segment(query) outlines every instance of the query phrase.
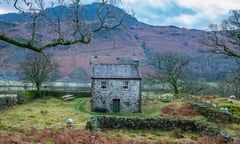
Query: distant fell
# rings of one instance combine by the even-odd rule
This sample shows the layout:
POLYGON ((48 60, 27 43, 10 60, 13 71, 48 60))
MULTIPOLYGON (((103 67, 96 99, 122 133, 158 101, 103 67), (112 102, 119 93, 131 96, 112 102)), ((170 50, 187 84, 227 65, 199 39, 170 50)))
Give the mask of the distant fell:
MULTIPOLYGON (((53 7, 45 9, 43 13, 42 11, 42 15, 44 15, 42 18, 43 20, 48 17, 52 17, 50 18, 56 21, 57 17, 61 17, 62 20, 68 20, 69 17, 73 16, 71 10, 74 7, 68 6, 70 7, 64 6, 55 6, 57 7, 53 7)), ((94 21, 98 16, 98 12, 100 5, 100 3, 96 2, 91 4, 85 5, 79 5, 79 16, 81 20, 86 21, 94 21)), ((0 21, 17 22, 28 22, 32 20, 31 14, 29 13, 7 13, 9 14, 4 14, 0 15, 0 21)), ((137 20, 133 17, 128 14, 123 10, 115 6, 108 4, 106 4, 103 8, 103 14, 105 14, 105 12, 107 9, 111 9, 112 11, 112 15, 110 16, 121 16, 125 23, 129 23, 133 24, 137 22, 137 20)))
MULTIPOLYGON (((110 17, 119 16, 123 21, 125 27, 117 28, 110 32, 108 31, 100 31, 94 35, 90 44, 86 45, 80 43, 69 46, 61 46, 54 48, 49 48, 47 52, 51 52, 58 65, 61 78, 66 77, 70 77, 69 75, 77 70, 86 70, 86 73, 90 73, 90 61, 107 62, 111 62, 115 61, 121 57, 129 57, 141 60, 141 70, 144 76, 150 71, 151 71, 146 61, 151 58, 154 54, 158 52, 162 53, 167 52, 171 52, 182 55, 191 59, 192 70, 195 71, 197 76, 201 76, 208 72, 209 79, 214 80, 224 76, 223 74, 223 67, 224 63, 220 60, 213 59, 211 63, 207 61, 204 52, 205 50, 199 41, 202 37, 208 35, 205 31, 193 29, 179 28, 175 26, 152 26, 141 22, 127 13, 123 10, 117 7, 110 5, 106 5, 103 9, 112 9, 114 13, 110 15, 110 17)), ((30 18, 29 14, 11 13, 9 14, 0 15, 0 25, 2 30, 7 34, 17 39, 25 40, 29 35, 31 28, 30 18)), ((69 16, 71 18, 71 7, 60 6, 52 8, 47 8, 44 12, 47 17, 51 17, 53 21, 56 18, 61 15, 62 19, 61 24, 65 27, 64 31, 67 31, 71 26, 67 24, 69 16)), ((100 4, 98 3, 92 3, 92 4, 81 6, 79 12, 83 21, 92 22, 93 24, 97 17, 97 11, 100 4)), ((15 53, 8 53, 12 60, 10 64, 14 70, 18 62, 22 60, 27 53, 26 50, 20 49, 7 43, 0 41, 0 49, 13 49, 15 53)), ((54 27, 54 25, 42 23, 39 31, 42 33, 37 33, 37 37, 43 41, 54 40, 52 33, 48 31, 54 27), (44 40, 43 36, 47 36, 44 40)), ((110 18, 109 23, 113 22, 110 18)), ((43 20, 46 17, 42 17, 43 20)))

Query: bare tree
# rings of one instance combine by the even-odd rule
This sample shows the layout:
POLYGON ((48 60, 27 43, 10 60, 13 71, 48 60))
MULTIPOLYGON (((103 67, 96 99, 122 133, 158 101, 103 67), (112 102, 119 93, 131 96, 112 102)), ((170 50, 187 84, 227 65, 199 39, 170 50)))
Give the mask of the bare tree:
POLYGON ((227 96, 227 97, 231 95, 235 95, 236 97, 240 98, 240 89, 239 84, 240 86, 240 80, 236 79, 229 79, 227 80, 223 80, 218 82, 217 84, 218 84, 217 86, 218 94, 222 96, 227 96))
POLYGON ((209 86, 205 83, 207 82, 201 79, 187 78, 185 78, 183 82, 182 80, 181 87, 181 93, 188 94, 198 94, 202 91, 208 88, 209 86))
POLYGON ((80 5, 82 5, 81 0, 73 0, 69 1, 63 0, 9 0, 8 2, 13 5, 18 11, 26 16, 30 20, 31 29, 26 29, 28 34, 27 36, 23 36, 20 40, 15 38, 14 35, 9 34, 3 30, 0 31, 0 40, 7 42, 14 45, 22 48, 26 48, 37 52, 41 52, 45 49, 51 47, 55 47, 61 45, 72 45, 78 43, 86 44, 90 43, 91 39, 94 34, 103 30, 112 30, 118 27, 122 26, 123 21, 123 17, 118 14, 120 13, 114 12, 113 8, 107 4, 117 4, 121 3, 121 0, 100 0, 99 8, 95 11, 96 13, 96 18, 91 21, 86 20, 84 13, 85 13, 85 9, 80 5), (49 14, 46 9, 50 7, 56 7, 57 5, 59 9, 55 10, 53 9, 49 14), (49 35, 41 35, 41 32, 48 30, 49 35), (49 29, 45 29, 47 24, 49 29), (69 9, 65 10, 66 5, 69 9))
POLYGON ((5 51, 2 49, 0 49, 0 79, 5 79, 6 77, 5 78, 5 73, 7 69, 8 65, 8 62, 10 58, 6 51, 5 51))
POLYGON ((186 65, 188 64, 188 60, 184 59, 184 58, 179 56, 175 54, 169 53, 159 54, 161 53, 156 53, 150 61, 150 65, 152 66, 155 71, 155 73, 149 75, 149 79, 153 82, 158 83, 167 83, 173 89, 175 94, 179 94, 181 87, 182 82, 183 84, 183 80, 184 78, 186 65))
MULTIPOLYGON (((222 21, 222 23, 218 25, 216 24, 212 24, 209 26, 210 30, 208 33, 208 36, 202 39, 201 42, 204 46, 206 46, 213 49, 210 50, 218 54, 222 54, 227 56, 230 58, 232 58, 237 61, 238 66, 236 67, 239 67, 240 61, 240 10, 232 10, 234 11, 230 11, 230 15, 229 15, 228 19, 222 21)), ((240 74, 238 74, 237 79, 240 79, 240 74)))
POLYGON ((32 82, 33 84, 36 88, 36 92, 37 96, 41 96, 41 92, 40 89, 43 82, 50 77, 51 72, 53 72, 54 68, 53 63, 45 54, 41 53, 32 53, 22 62, 20 63, 19 67, 19 71, 21 79, 32 82))
POLYGON ((205 46, 208 46, 215 49, 212 50, 217 53, 226 55, 231 57, 240 58, 240 10, 232 10, 234 11, 230 11, 230 15, 228 18, 228 19, 221 21, 223 22, 219 25, 215 24, 211 24, 209 27, 210 29, 208 37, 204 37, 206 38, 201 41, 205 46))

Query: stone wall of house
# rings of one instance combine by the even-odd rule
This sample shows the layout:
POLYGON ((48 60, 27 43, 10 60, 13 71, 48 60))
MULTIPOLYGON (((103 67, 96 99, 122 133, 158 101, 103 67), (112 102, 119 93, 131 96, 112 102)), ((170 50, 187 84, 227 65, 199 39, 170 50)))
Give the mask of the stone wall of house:
POLYGON ((119 99, 120 101, 120 111, 123 112, 141 112, 141 103, 140 84, 140 80, 128 80, 129 84, 129 86, 127 90, 123 88, 123 81, 125 80, 117 79, 106 79, 107 83, 107 88, 102 90, 101 85, 101 81, 105 80, 103 79, 93 79, 92 82, 92 102, 91 100, 92 105, 92 109, 93 111, 97 108, 103 108, 107 110, 108 112, 112 112, 113 103, 113 99, 119 99))

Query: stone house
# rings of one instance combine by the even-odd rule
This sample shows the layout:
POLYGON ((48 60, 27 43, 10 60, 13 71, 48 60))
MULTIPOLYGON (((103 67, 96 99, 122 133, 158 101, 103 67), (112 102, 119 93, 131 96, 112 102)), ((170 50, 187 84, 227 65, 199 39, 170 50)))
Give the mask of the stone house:
POLYGON ((92 72, 91 76, 92 84, 91 105, 92 111, 113 112, 141 112, 141 76, 139 70, 139 62, 135 61, 134 63, 130 63, 108 64, 92 64, 92 72))

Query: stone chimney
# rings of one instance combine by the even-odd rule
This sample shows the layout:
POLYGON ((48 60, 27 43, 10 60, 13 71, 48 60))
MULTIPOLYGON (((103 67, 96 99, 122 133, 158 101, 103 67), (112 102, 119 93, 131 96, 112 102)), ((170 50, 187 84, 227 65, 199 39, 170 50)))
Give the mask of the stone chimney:
POLYGON ((138 68, 140 64, 140 61, 138 59, 129 57, 119 57, 121 58, 118 57, 117 61, 118 59, 118 63, 125 64, 133 64, 137 66, 138 68))
POLYGON ((138 68, 140 64, 140 61, 137 59, 133 59, 133 64, 135 64, 138 68))

